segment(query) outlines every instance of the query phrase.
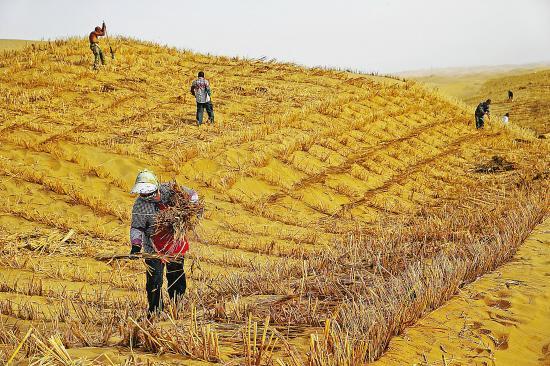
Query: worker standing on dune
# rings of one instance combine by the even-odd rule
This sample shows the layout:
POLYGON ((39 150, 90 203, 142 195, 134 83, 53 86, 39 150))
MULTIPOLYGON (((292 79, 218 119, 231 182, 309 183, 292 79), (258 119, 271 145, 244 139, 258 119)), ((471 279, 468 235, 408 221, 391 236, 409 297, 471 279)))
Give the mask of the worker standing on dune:
POLYGON ((475 113, 476 129, 480 129, 484 127, 484 117, 486 114, 490 120, 490 116, 489 107, 491 103, 491 99, 488 99, 484 102, 480 102, 475 111, 475 113))
POLYGON ((105 65, 104 55, 99 45, 99 41, 98 37, 105 36, 106 32, 106 26, 103 21, 102 27, 97 26, 94 31, 91 32, 89 36, 90 45, 90 49, 91 49, 95 57, 94 64, 94 70, 97 70, 99 67, 99 61, 103 65, 105 65))
MULTIPOLYGON (((135 256, 142 250, 151 257, 144 259, 147 266, 146 277, 146 287, 148 303, 148 315, 150 316, 162 310, 163 306, 161 292, 165 265, 169 298, 176 303, 184 295, 186 288, 186 278, 184 270, 184 254, 189 249, 189 244, 186 239, 178 241, 174 240, 173 232, 158 232, 156 220, 159 212, 169 206, 170 199, 174 193, 169 183, 159 183, 155 175, 151 171, 143 170, 138 175, 130 193, 139 194, 133 206, 130 232, 131 248, 130 256, 135 256)), ((187 192, 190 202, 198 202, 198 194, 192 189, 181 187, 187 192)))
POLYGON ((198 79, 194 81, 191 86, 191 94, 195 96, 197 105, 197 110, 196 114, 197 124, 199 127, 202 123, 204 109, 206 109, 209 119, 209 123, 214 124, 214 117, 213 106, 211 100, 211 91, 209 82, 204 76, 204 72, 201 70, 198 74, 198 79))

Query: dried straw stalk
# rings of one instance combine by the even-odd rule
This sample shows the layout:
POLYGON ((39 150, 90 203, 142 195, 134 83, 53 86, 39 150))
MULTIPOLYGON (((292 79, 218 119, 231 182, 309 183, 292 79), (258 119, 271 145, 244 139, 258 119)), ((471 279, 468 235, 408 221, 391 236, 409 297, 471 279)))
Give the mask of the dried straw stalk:
POLYGON ((165 231, 167 229, 173 232, 175 240, 183 240, 188 232, 193 231, 198 224, 204 210, 204 202, 200 199, 196 202, 192 202, 190 194, 186 191, 174 181, 170 183, 170 188, 173 193, 168 204, 169 207, 159 212, 156 220, 157 232, 165 231))

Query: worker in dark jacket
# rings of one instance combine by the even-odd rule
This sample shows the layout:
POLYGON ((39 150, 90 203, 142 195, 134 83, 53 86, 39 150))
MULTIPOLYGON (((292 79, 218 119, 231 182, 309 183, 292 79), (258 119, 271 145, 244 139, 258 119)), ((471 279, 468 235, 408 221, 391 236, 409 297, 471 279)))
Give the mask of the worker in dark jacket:
POLYGON ((98 37, 105 36, 106 32, 106 26, 103 21, 102 27, 97 26, 89 35, 90 48, 95 56, 94 65, 94 69, 98 70, 100 60, 102 65, 105 65, 104 55, 99 45, 99 41, 98 37))
MULTIPOLYGON (((163 309, 161 292, 165 265, 168 285, 168 293, 172 301, 177 301, 184 295, 186 288, 186 278, 184 270, 184 260, 183 256, 190 246, 187 240, 176 242, 171 234, 167 244, 166 235, 159 236, 157 232, 156 219, 159 212, 168 206, 173 193, 168 183, 159 183, 155 175, 151 171, 145 170, 139 173, 131 193, 138 194, 133 207, 130 232, 131 248, 130 255, 138 255, 142 250, 153 257, 144 259, 147 266, 146 277, 146 287, 148 302, 148 314, 151 315, 163 309)), ((198 202, 198 194, 192 189, 182 187, 188 193, 191 202, 198 202)))
POLYGON ((489 107, 491 103, 491 99, 488 99, 484 102, 480 102, 475 111, 476 130, 484 127, 484 116, 487 115, 490 120, 490 116, 489 107))

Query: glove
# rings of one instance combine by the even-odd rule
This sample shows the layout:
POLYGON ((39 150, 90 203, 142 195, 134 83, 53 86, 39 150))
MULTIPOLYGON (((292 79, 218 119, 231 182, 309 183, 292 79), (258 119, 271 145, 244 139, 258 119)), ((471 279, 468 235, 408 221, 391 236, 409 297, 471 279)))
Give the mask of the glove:
POLYGON ((139 254, 141 250, 141 246, 137 245, 132 245, 131 251, 130 253, 131 257, 133 255, 139 254))

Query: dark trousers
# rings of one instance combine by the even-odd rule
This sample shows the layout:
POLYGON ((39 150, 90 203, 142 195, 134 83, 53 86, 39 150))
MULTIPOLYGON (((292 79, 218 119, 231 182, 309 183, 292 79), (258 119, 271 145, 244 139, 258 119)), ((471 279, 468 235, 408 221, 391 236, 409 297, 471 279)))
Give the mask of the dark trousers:
POLYGON ((476 125, 476 129, 479 129, 484 127, 484 116, 480 116, 476 115, 475 117, 476 125))
MULTIPOLYGON (((162 290, 163 276, 165 264, 160 259, 146 259, 145 261, 147 266, 146 279, 146 286, 148 302, 149 305, 148 310, 149 314, 161 311, 163 307, 162 298, 162 290)), ((166 263, 166 274, 169 298, 176 303, 184 294, 186 289, 186 278, 184 270, 184 260, 182 258, 176 261, 166 263)))
POLYGON ((198 125, 202 124, 203 120, 203 115, 204 109, 206 109, 210 123, 214 123, 214 117, 213 106, 211 102, 206 102, 208 103, 197 103, 197 111, 196 116, 198 125))

